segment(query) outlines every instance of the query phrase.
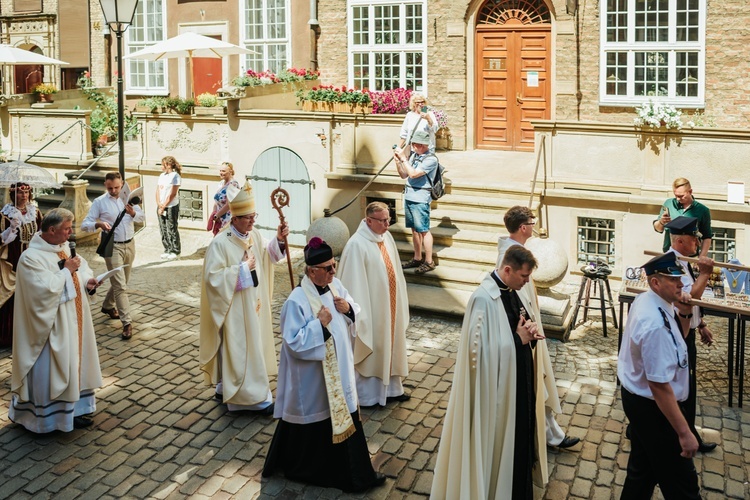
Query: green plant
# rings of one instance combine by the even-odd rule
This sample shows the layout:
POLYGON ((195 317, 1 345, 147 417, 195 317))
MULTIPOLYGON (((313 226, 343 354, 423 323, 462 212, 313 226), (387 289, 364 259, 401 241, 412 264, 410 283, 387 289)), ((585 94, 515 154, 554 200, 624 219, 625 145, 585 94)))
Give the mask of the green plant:
MULTIPOLYGON (((109 89, 105 92, 99 89, 94 87, 89 72, 86 72, 78 79, 77 84, 85 96, 96 104, 90 115, 90 127, 92 144, 96 144, 102 135, 106 135, 110 139, 117 139, 118 117, 117 95, 116 91, 109 89)), ((129 110, 124 115, 124 119, 123 126, 126 131, 131 129, 136 123, 136 119, 129 110)))
POLYGON ((47 95, 57 93, 58 89, 52 84, 48 83, 41 83, 34 88, 34 93, 47 95))
POLYGON ((215 107, 219 105, 218 99, 216 95, 207 92, 199 95, 196 97, 196 101, 197 105, 204 107, 215 107))
POLYGON ((179 97, 169 97, 166 101, 166 107, 175 111, 179 114, 190 114, 194 105, 194 101, 192 98, 188 98, 184 99, 179 97))
POLYGON ((356 104, 368 106, 371 102, 370 94, 366 91, 348 89, 344 86, 338 88, 331 86, 322 85, 319 87, 314 87, 310 90, 301 89, 295 93, 298 99, 298 104, 307 101, 356 104))
POLYGON ((138 101, 137 105, 142 106, 148 108, 151 113, 159 111, 162 109, 167 107, 167 98, 160 96, 152 96, 138 101))

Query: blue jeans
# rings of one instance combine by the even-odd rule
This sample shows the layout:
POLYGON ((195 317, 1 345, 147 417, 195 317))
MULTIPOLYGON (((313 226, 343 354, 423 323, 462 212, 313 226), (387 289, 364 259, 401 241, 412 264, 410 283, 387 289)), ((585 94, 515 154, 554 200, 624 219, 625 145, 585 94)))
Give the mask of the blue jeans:
POLYGON ((421 203, 405 200, 405 224, 407 228, 411 228, 420 233, 424 233, 429 232, 430 226, 430 203, 421 203))

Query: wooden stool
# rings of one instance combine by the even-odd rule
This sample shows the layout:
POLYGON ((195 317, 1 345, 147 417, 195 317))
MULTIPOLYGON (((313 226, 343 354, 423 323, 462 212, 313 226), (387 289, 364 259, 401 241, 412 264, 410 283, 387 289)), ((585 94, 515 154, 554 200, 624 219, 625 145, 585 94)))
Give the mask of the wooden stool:
POLYGON ((587 313, 590 308, 595 308, 600 309, 601 313, 604 337, 607 337, 607 309, 611 309, 611 316, 615 328, 618 328, 617 316, 615 310, 608 278, 611 271, 607 268, 606 270, 589 267, 582 267, 583 275, 572 319, 571 328, 575 328, 579 309, 583 307, 583 322, 587 321, 587 313), (589 304, 592 297, 591 289, 593 285, 593 299, 600 301, 598 308, 589 304), (596 296, 597 284, 599 289, 598 296, 596 296))

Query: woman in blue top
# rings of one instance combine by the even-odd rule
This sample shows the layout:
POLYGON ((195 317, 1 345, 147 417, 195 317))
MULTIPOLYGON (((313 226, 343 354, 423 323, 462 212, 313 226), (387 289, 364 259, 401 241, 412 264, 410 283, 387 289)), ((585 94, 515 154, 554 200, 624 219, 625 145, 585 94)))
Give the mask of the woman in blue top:
POLYGON ((231 162, 223 162, 219 169, 219 175, 221 179, 218 185, 218 188, 214 196, 214 208, 212 213, 213 229, 213 234, 216 235, 230 222, 231 216, 227 199, 227 189, 231 186, 239 189, 239 184, 234 178, 235 173, 231 162))

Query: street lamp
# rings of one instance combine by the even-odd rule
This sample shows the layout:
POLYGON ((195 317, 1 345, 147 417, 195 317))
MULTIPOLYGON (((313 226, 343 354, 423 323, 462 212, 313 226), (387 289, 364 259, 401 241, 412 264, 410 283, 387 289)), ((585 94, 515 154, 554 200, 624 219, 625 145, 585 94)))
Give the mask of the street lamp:
POLYGON ((138 0, 100 0, 100 4, 102 9, 105 20, 109 27, 111 32, 115 32, 117 47, 117 86, 118 126, 119 169, 123 182, 125 182, 124 131, 124 100, 122 50, 122 36, 125 31, 132 22, 138 4, 138 0))

